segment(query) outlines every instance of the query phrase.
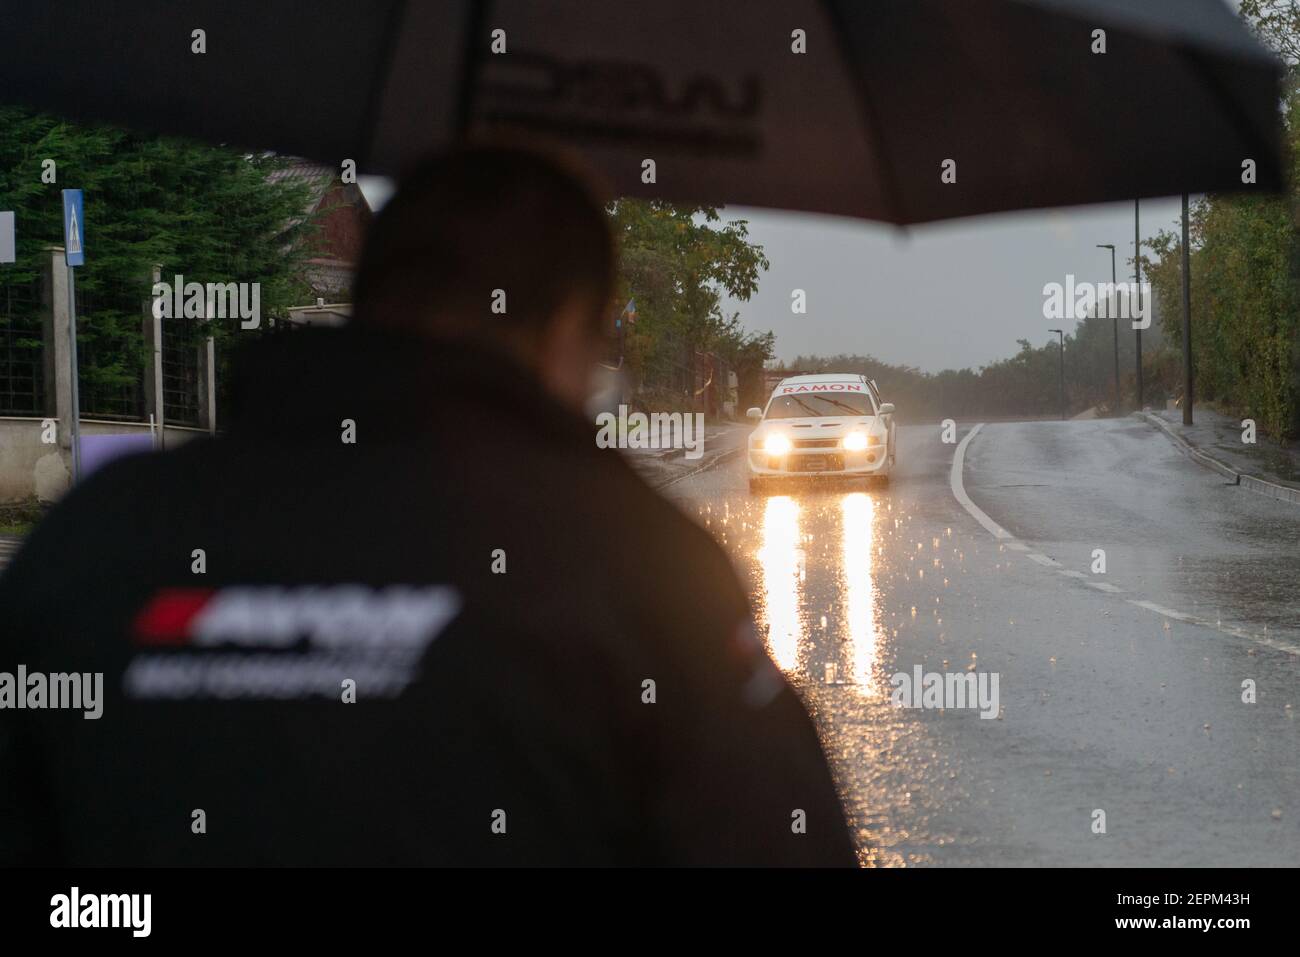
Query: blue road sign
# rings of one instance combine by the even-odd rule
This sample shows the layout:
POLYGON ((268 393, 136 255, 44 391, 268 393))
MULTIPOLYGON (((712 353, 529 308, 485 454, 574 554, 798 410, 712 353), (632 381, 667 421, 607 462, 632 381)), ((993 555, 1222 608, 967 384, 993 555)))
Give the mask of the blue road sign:
POLYGON ((62 189, 63 207, 65 262, 69 268, 84 265, 84 222, 82 190, 78 189, 62 189))

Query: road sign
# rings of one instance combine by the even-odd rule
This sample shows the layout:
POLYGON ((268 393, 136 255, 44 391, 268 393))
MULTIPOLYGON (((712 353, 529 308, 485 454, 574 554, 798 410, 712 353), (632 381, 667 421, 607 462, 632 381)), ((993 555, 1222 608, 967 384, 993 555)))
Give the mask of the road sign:
POLYGON ((65 261, 68 268, 68 321, 71 399, 69 415, 71 426, 72 475, 74 483, 80 479, 82 471, 79 426, 79 376, 77 352, 75 279, 75 267, 84 265, 84 229, 83 194, 81 189, 62 189, 63 208, 65 261))
POLYGON ((62 189, 63 205, 65 260, 68 267, 80 266, 84 264, 84 228, 83 195, 80 189, 62 189))
POLYGON ((16 258, 15 253, 15 229, 14 224, 15 220, 13 211, 0 211, 0 264, 7 263, 14 263, 16 258))

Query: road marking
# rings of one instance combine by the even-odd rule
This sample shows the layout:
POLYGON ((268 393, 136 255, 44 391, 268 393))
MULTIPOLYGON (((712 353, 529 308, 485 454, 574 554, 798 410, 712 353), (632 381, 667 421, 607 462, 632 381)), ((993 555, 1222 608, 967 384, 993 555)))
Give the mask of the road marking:
POLYGON ((1084 583, 1093 588, 1107 593, 1118 594, 1124 592, 1122 589, 1108 582, 1096 581, 1087 581, 1084 583))
POLYGON ((997 539, 1002 540, 1014 539, 1012 535, 994 521, 970 499, 964 488, 962 476, 966 447, 982 428, 983 422, 974 426, 961 441, 956 448, 950 474, 950 487, 958 502, 988 531, 997 539))
POLYGON ((1174 620, 1215 630, 1231 636, 1248 640, 1275 650, 1294 655, 1300 655, 1300 648, 1291 643, 1247 631, 1241 628, 1212 621, 1198 616, 1185 614, 1150 601, 1129 599, 1129 603, 1174 620))
POLYGON ((1149 610, 1166 617, 1181 621, 1192 621, 1193 617, 1185 614, 1150 601, 1142 600, 1128 599, 1129 603, 1149 610))
MULTIPOLYGON (((1005 547, 1022 553, 1024 557, 1046 567, 1056 568, 1060 575, 1077 580, 1094 589, 1109 594, 1124 594, 1123 589, 1104 581, 1093 581, 1080 571, 1063 568, 1060 563, 1022 543, 989 516, 972 501, 964 489, 963 474, 966 448, 985 423, 978 423, 964 436, 955 451, 950 474, 950 487, 955 498, 971 516, 1005 547)), ((1176 621, 1196 625, 1293 655, 1300 655, 1300 648, 1288 642, 1249 632, 1234 626, 1227 626, 1193 615, 1186 614, 1151 601, 1136 599, 1125 599, 1128 603, 1176 621)))

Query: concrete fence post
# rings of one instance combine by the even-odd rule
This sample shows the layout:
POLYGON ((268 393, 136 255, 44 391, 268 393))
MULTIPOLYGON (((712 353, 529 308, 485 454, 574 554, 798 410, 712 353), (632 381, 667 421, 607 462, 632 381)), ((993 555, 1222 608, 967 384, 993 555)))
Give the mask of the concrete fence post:
POLYGON ((46 247, 41 270, 41 311, 45 389, 45 413, 58 421, 58 447, 70 451, 72 402, 69 321, 70 302, 64 251, 61 246, 46 247))
POLYGON ((163 369, 163 340, 162 319, 154 316, 152 292, 154 284, 159 282, 161 277, 161 265, 155 264, 148 273, 150 296, 143 303, 143 336, 146 353, 146 364, 144 372, 145 412, 146 418, 152 414, 161 435, 164 420, 163 369))
POLYGON ((70 487, 72 471, 72 414, 71 347, 69 332, 69 302, 68 275, 62 246, 45 247, 41 265, 41 295, 40 316, 42 329, 45 415, 57 422, 57 444, 36 463, 33 477, 35 492, 41 500, 55 500, 70 487))
POLYGON ((208 336, 198 344, 198 379, 199 425, 210 433, 215 434, 217 425, 216 398, 215 348, 213 336, 208 336))

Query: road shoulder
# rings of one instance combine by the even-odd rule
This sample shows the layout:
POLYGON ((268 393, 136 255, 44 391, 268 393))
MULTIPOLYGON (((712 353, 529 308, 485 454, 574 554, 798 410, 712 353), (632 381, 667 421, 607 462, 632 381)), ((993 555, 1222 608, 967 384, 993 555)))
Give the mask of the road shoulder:
POLYGON ((634 470, 653 488, 663 489, 697 473, 713 468, 744 450, 749 435, 753 427, 747 423, 721 422, 706 427, 702 452, 697 458, 688 458, 683 449, 622 449, 634 470))
POLYGON ((1188 427, 1172 417, 1177 413, 1139 412, 1134 415, 1168 436, 1178 450, 1197 463, 1222 475, 1230 482, 1250 492, 1268 497, 1288 505, 1300 505, 1300 482, 1290 480, 1287 476, 1300 476, 1300 452, 1267 444, 1252 447, 1241 441, 1242 429, 1225 416, 1205 410, 1196 410, 1195 415, 1201 423, 1188 427))

